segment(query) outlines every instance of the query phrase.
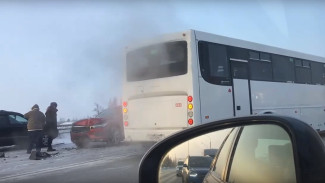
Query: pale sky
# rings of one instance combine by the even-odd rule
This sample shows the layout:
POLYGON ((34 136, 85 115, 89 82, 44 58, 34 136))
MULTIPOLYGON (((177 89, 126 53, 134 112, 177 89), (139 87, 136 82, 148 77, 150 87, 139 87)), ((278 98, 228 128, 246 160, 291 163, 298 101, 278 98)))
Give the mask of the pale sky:
POLYGON ((36 102, 44 112, 49 103, 55 100, 58 104, 58 118, 80 118, 94 115, 93 109, 95 101, 106 108, 109 98, 121 96, 122 65, 123 49, 129 42, 166 33, 176 32, 189 29, 193 29, 264 44, 325 57, 325 3, 320 0, 310 1, 274 1, 268 0, 232 1, 187 1, 183 0, 173 1, 139 1, 135 2, 123 0, 119 1, 40 1, 36 0, 18 1, 0 1, 0 84, 0 110, 8 110, 26 113, 36 102))

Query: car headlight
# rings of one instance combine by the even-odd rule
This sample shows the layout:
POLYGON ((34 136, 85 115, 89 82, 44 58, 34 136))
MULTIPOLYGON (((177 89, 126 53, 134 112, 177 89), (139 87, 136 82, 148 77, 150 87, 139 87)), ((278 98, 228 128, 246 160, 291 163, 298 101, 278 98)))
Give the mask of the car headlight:
POLYGON ((197 177, 198 174, 194 171, 190 171, 189 176, 192 177, 197 177))

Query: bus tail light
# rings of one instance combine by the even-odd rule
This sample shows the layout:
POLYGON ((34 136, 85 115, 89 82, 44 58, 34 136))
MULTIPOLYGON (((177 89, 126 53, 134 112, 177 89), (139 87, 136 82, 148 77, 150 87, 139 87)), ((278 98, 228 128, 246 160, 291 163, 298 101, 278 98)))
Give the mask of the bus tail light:
POLYGON ((193 104, 191 103, 188 104, 188 109, 191 110, 193 109, 193 104))
POLYGON ((188 122, 189 125, 193 125, 193 119, 189 119, 188 122))
POLYGON ((188 102, 192 102, 193 101, 193 97, 192 96, 188 96, 187 98, 188 102))
POLYGON ((128 109, 127 111, 127 108, 123 108, 123 113, 127 113, 128 109))
MULTIPOLYGON (((123 104, 123 112, 124 116, 123 114, 123 120, 128 120, 128 114, 127 116, 128 108, 127 110, 128 102, 127 101, 123 101, 122 106, 123 104)), ((124 121, 124 125, 126 128, 129 124, 128 121, 124 121)))
POLYGON ((187 106, 188 110, 187 114, 188 116, 188 123, 189 125, 193 125, 194 121, 193 118, 194 113, 193 112, 193 106, 194 108, 192 101, 193 103, 193 97, 190 95, 188 95, 187 98, 187 102, 188 102, 187 106))

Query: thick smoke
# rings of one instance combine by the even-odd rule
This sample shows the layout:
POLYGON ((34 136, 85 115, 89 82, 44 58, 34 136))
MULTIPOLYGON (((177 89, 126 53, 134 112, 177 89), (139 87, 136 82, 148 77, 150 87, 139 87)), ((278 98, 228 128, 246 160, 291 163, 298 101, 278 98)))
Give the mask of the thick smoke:
POLYGON ((7 90, 0 93, 4 95, 9 95, 15 99, 2 102, 1 109, 17 111, 23 113, 27 112, 33 104, 38 103, 43 112, 52 100, 58 102, 59 118, 79 118, 93 115, 94 103, 98 103, 106 108, 111 97, 121 99, 123 70, 122 63, 124 56, 124 47, 131 43, 166 32, 174 32, 180 25, 173 11, 173 6, 166 2, 162 4, 148 1, 141 2, 123 1, 75 1, 46 2, 38 1, 18 1, 14 3, 5 2, 0 14, 7 18, 0 24, 7 29, 1 31, 3 38, 8 44, 0 46, 6 51, 7 61, 0 61, 10 70, 15 69, 16 75, 11 75, 12 79, 7 90), (15 39, 8 39, 7 37, 15 37, 15 39))

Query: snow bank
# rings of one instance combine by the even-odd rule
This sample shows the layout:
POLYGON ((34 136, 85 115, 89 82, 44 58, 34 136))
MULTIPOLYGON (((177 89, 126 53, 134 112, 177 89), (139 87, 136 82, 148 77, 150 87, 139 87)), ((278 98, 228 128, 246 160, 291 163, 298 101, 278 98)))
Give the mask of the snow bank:
POLYGON ((52 144, 54 145, 61 144, 71 144, 72 142, 71 143, 70 133, 60 133, 58 137, 54 139, 52 144))

